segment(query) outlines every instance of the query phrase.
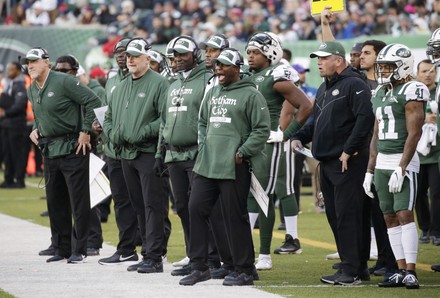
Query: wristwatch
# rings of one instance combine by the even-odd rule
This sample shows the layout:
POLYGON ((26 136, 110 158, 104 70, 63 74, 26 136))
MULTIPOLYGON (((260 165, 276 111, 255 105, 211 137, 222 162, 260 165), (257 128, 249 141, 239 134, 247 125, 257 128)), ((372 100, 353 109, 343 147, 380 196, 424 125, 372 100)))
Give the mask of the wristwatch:
POLYGON ((244 159, 242 158, 244 157, 242 152, 238 151, 237 150, 236 156, 240 158, 240 159, 244 159))

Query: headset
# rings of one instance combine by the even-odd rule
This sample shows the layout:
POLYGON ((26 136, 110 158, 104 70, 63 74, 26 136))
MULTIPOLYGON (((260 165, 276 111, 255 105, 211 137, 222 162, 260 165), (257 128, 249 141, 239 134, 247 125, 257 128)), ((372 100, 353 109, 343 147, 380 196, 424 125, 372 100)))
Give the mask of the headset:
POLYGON ((41 47, 36 47, 34 48, 42 50, 43 53, 42 58, 43 59, 47 59, 49 58, 49 54, 48 54, 47 50, 41 47))
POLYGON ((136 37, 132 38, 128 41, 126 46, 124 47, 127 48, 127 47, 132 41, 139 40, 143 42, 144 42, 145 46, 144 44, 144 50, 147 51, 151 49, 151 46, 148 41, 141 37, 136 37))
POLYGON ((244 59, 242 55, 237 49, 233 48, 232 48, 226 47, 228 48, 225 48, 221 51, 227 51, 225 50, 236 52, 238 55, 240 60, 235 63, 235 66, 242 67, 240 66, 244 65, 244 59))
POLYGON ((80 64, 78 60, 75 56, 71 55, 66 55, 70 57, 74 60, 74 64, 70 66, 73 68, 71 69, 78 70, 80 66, 80 64))
POLYGON ((115 45, 113 51, 113 55, 119 47, 124 47, 124 49, 131 39, 129 38, 123 38, 119 40, 115 45), (125 43, 126 42, 128 43, 125 43))
POLYGON ((151 56, 153 61, 153 55, 157 55, 161 57, 162 57, 162 61, 158 62, 159 66, 159 68, 158 72, 161 73, 167 65, 166 64, 166 59, 165 55, 160 52, 156 50, 151 50, 151 56))
POLYGON ((202 54, 197 42, 191 37, 187 35, 182 35, 178 37, 177 37, 174 42, 172 47, 174 50, 174 48, 179 40, 182 39, 187 39, 191 41, 195 46, 195 48, 193 52, 193 58, 195 63, 200 63, 202 58, 202 54))

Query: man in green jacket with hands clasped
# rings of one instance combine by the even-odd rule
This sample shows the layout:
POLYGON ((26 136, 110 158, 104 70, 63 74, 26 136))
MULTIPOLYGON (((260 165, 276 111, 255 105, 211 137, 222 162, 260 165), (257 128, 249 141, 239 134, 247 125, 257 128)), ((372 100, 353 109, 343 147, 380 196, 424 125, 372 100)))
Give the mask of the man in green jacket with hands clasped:
POLYGON ((225 222, 225 227, 233 258, 234 272, 225 277, 223 285, 234 286, 253 285, 254 257, 254 249, 247 211, 247 198, 250 188, 251 176, 249 165, 257 157, 262 154, 265 143, 270 133, 270 122, 268 109, 264 98, 250 81, 240 79, 240 67, 243 63, 243 59, 240 53, 234 49, 228 48, 223 50, 219 57, 215 61, 215 72, 219 80, 219 85, 211 89, 206 95, 201 106, 198 125, 199 151, 194 168, 194 175, 189 203, 190 223, 190 248, 189 252, 190 262, 193 270, 191 274, 180 280, 180 285, 190 285, 207 280, 211 278, 209 268, 207 264, 208 236, 208 219, 218 199, 220 201, 221 209, 225 222))

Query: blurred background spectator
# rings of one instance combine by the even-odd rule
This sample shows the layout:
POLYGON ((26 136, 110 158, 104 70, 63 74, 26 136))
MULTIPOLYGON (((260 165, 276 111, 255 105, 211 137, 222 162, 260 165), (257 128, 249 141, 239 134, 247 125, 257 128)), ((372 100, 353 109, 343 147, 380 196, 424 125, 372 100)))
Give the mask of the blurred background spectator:
MULTIPOLYGON (((147 1, 132 0, 0 0, 0 22, 9 25, 33 25, 46 26, 50 24, 57 26, 70 26, 75 24, 113 26, 119 36, 131 36, 140 31, 152 44, 165 44, 174 37, 183 34, 188 34, 202 41, 210 32, 223 33, 238 40, 245 41, 257 31, 272 31, 278 34, 283 41, 314 40, 320 37, 320 27, 319 16, 310 16, 310 0, 241 0, 237 1, 227 0, 218 1, 208 0, 171 0, 163 1, 153 0, 147 1)), ((347 0, 347 11, 338 14, 337 21, 331 26, 337 40, 376 34, 386 34, 396 36, 415 34, 427 34, 440 26, 440 0, 347 0)), ((107 30, 112 35, 113 30, 107 30)))

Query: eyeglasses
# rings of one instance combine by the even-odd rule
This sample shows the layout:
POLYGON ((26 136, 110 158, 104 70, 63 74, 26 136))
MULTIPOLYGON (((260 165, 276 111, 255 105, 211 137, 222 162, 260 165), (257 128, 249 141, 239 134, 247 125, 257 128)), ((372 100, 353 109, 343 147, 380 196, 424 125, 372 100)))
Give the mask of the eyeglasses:
POLYGON ((66 73, 73 70, 74 69, 66 69, 60 68, 62 69, 55 69, 55 71, 59 72, 66 73))

